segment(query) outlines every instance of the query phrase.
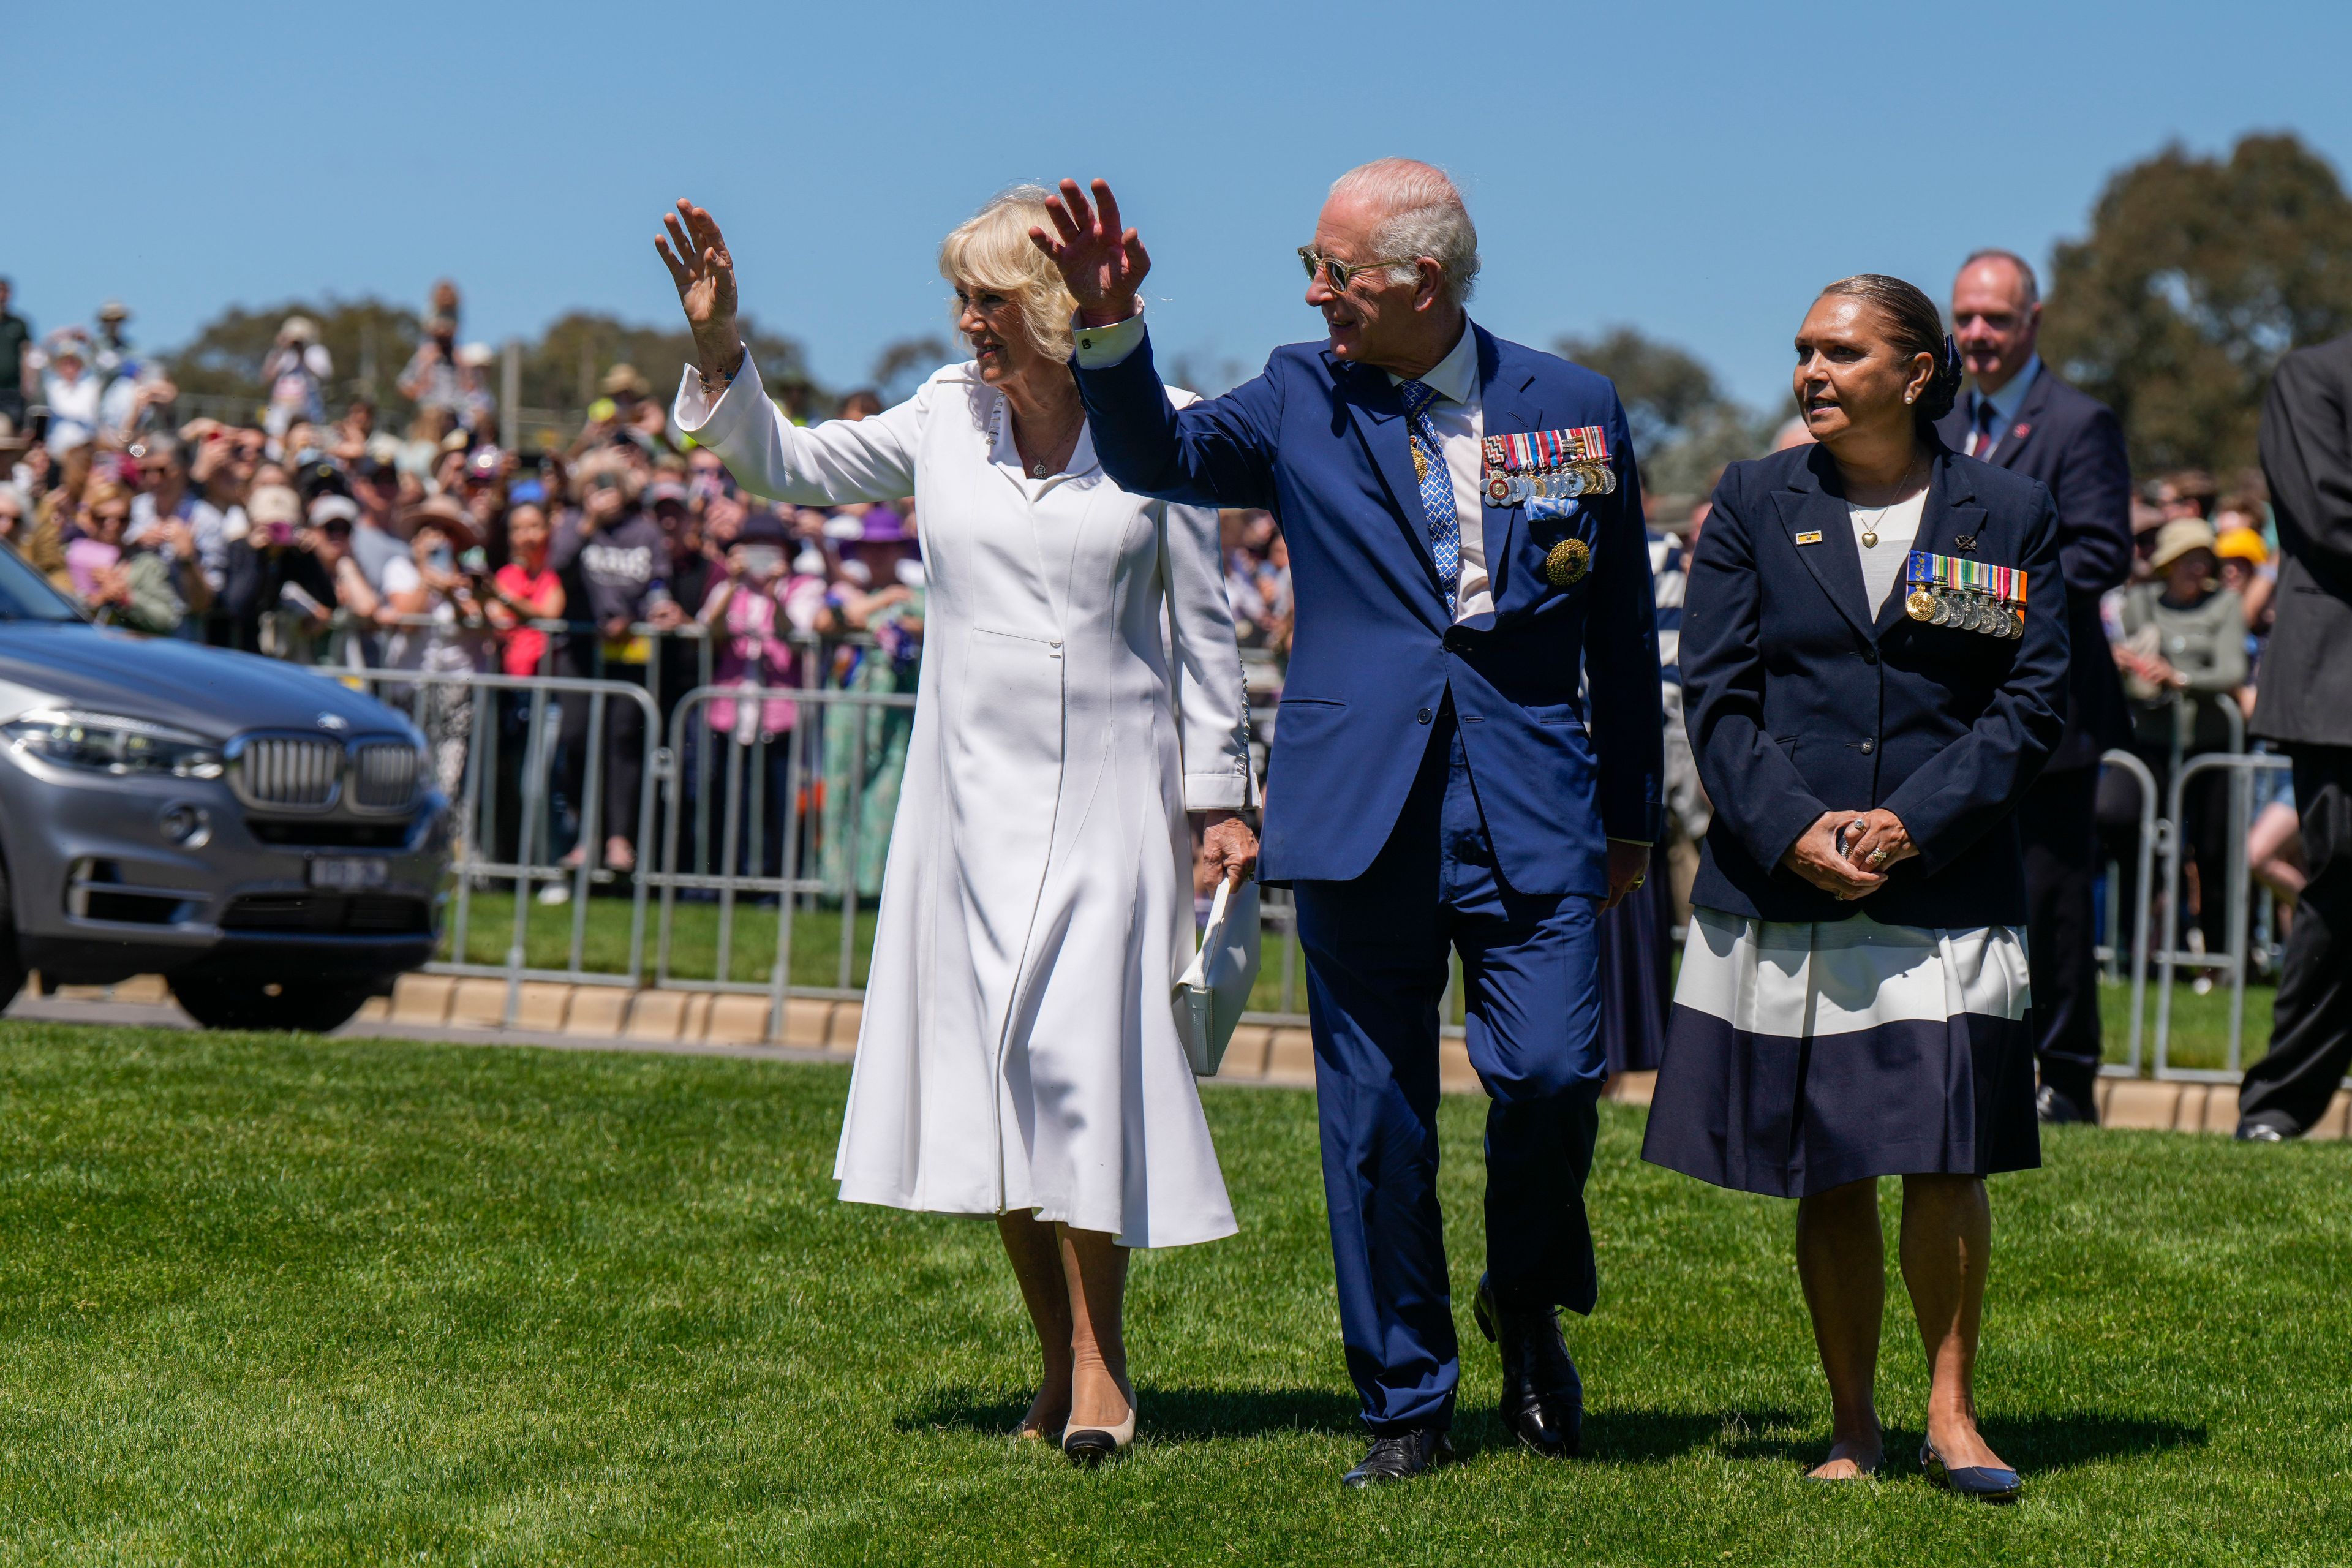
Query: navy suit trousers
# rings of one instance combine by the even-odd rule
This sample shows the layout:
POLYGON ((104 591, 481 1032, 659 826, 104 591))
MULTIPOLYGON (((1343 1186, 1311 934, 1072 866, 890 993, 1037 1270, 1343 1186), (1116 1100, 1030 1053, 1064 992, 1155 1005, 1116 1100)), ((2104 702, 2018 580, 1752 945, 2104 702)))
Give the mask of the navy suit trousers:
POLYGON ((1346 1358, 1374 1434, 1449 1425, 1460 1372, 1436 1185, 1439 1014, 1453 951, 1464 960, 1468 1055, 1491 1100, 1486 1133, 1487 1260, 1502 1304, 1591 1310, 1598 1285, 1582 1190, 1591 1168, 1604 1068, 1599 1037, 1595 903, 1582 895, 1518 895, 1501 881, 1449 698, 1439 714, 1409 799, 1385 847, 1360 878, 1296 883, 1299 933, 1307 962, 1325 1181, 1346 1358))

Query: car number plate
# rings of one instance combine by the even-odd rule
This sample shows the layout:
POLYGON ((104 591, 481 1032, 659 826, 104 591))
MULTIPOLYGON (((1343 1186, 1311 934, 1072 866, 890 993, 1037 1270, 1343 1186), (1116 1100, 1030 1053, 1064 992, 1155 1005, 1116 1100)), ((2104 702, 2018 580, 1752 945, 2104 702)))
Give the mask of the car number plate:
POLYGON ((376 889, 387 885, 390 863, 383 858, 357 857, 317 857, 309 860, 309 884, 314 888, 350 890, 376 889))

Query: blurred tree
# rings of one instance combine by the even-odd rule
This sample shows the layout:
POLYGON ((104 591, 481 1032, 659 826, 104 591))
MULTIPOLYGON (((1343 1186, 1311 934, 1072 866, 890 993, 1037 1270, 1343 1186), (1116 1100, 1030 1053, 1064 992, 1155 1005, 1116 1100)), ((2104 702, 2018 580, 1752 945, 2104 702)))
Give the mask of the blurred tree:
POLYGON ((1652 339, 1633 327, 1620 325, 1595 338, 1564 337, 1554 345, 1559 354, 1612 379, 1624 405, 1645 493, 1705 496, 1725 463, 1759 455, 1769 443, 1771 426, 1726 394, 1704 362, 1677 346, 1652 339))
POLYGON ((942 339, 932 334, 898 340, 887 345, 877 356, 870 374, 873 386, 887 405, 894 405, 910 395, 928 375, 950 360, 950 350, 942 339))
POLYGON ((2225 473, 2253 462, 2260 404, 2269 374, 2284 352, 2352 331, 2352 207, 2333 168, 2291 134, 2246 136, 2226 159, 2194 157, 2177 144, 2114 175, 2095 207, 2088 237, 2057 246, 2041 348, 2054 368, 2116 409, 2125 426, 2136 468, 2147 472, 2192 466, 2225 473))
MULTIPOLYGON (((674 331, 631 325, 607 314, 573 310, 552 322, 535 342, 526 343, 521 370, 521 402, 526 409, 560 414, 577 412, 597 398, 602 379, 617 364, 628 363, 647 380, 655 396, 666 399, 675 392, 682 369, 694 359, 690 335, 681 327, 674 331)), ((815 390, 806 369, 804 352, 796 340, 763 333, 748 315, 741 319, 744 337, 770 395, 789 403, 804 405, 815 390)))
POLYGON ((187 345, 163 356, 183 395, 252 403, 251 411, 208 407, 206 412, 257 419, 268 396, 260 371, 286 320, 299 314, 314 321, 334 366, 328 396, 336 412, 352 395, 373 395, 388 421, 404 420, 410 409, 392 384, 423 335, 418 313, 372 299, 343 302, 331 298, 321 302, 291 301, 257 310, 232 307, 205 325, 187 345))

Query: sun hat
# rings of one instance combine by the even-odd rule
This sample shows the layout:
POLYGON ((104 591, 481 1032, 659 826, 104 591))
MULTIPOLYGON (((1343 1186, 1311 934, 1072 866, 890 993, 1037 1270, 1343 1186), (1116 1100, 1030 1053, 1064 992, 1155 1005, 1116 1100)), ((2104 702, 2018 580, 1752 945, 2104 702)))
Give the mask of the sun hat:
POLYGON ((2150 565, 2160 572, 2183 556, 2198 550, 2213 552, 2217 542, 2215 531, 2209 522, 2198 518, 2180 518, 2166 523, 2158 533, 2156 547, 2150 558, 2150 565))
POLYGON ((2241 559, 2257 566, 2263 564, 2268 561, 2268 552, 2260 534, 2251 527, 2233 527, 2220 533, 2214 548, 2218 557, 2241 559))

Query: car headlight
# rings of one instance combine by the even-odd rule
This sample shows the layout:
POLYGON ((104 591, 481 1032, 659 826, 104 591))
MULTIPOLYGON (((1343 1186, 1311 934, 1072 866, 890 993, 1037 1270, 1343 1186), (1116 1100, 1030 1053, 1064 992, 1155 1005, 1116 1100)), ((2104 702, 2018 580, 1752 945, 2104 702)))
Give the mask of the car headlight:
POLYGON ((32 711, 1 730, 15 745, 53 763, 117 775, 212 779, 221 777, 223 767, 220 747, 202 737, 152 721, 117 715, 63 710, 32 711))

